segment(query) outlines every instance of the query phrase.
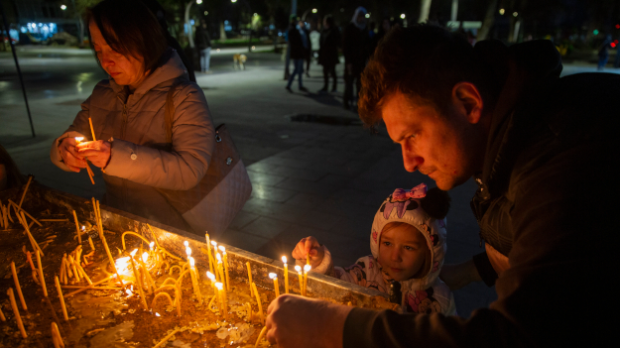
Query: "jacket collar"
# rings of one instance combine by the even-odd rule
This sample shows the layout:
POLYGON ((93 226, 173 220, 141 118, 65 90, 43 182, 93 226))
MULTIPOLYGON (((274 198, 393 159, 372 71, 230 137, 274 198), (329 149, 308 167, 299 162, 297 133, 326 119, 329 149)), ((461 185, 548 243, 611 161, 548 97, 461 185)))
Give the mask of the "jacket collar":
MULTIPOLYGON (((188 79, 188 73, 182 61, 176 51, 169 47, 162 56, 160 65, 151 73, 133 93, 132 102, 136 102, 139 100, 152 89, 164 82, 176 79, 180 77, 188 79)), ((118 85, 113 79, 109 79, 111 88, 120 96, 122 100, 126 100, 127 96, 126 97, 127 92, 125 86, 118 85)))
POLYGON ((501 90, 492 113, 492 122, 487 143, 483 171, 476 176, 476 180, 481 187, 480 193, 489 198, 494 192, 502 192, 509 179, 509 174, 520 147, 511 139, 520 138, 525 135, 528 115, 518 113, 519 109, 523 107, 523 101, 532 95, 537 87, 549 80, 559 78, 562 68, 561 59, 557 51, 551 42, 546 40, 538 40, 507 47, 497 41, 483 41, 477 44, 474 49, 484 65, 492 67, 490 73, 497 86, 501 90))

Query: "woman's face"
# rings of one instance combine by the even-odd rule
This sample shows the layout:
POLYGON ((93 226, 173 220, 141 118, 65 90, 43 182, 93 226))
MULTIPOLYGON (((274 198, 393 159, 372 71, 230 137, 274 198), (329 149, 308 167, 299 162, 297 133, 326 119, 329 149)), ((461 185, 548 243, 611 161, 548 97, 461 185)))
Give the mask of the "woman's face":
POLYGON ((143 59, 137 59, 132 56, 126 56, 115 51, 108 45, 98 27, 94 21, 90 21, 89 25, 92 41, 97 57, 106 73, 110 75, 118 85, 126 85, 134 89, 144 80, 145 76, 143 65, 143 59))

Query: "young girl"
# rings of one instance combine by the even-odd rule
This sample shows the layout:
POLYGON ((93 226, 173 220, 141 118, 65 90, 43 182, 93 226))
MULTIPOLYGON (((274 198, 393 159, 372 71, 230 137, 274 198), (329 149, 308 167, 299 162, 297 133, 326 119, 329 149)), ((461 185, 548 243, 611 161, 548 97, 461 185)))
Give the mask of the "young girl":
POLYGON ((426 313, 437 312, 446 315, 456 315, 454 299, 447 285, 438 278, 443 263, 446 250, 446 227, 445 217, 449 208, 450 197, 446 193, 435 188, 427 192, 426 184, 421 184, 408 191, 398 188, 385 200, 376 214, 372 227, 370 243, 372 255, 362 257, 352 266, 344 268, 333 266, 330 251, 313 237, 304 238, 297 245, 292 254, 298 264, 304 264, 309 254, 312 267, 312 271, 333 276, 365 287, 374 288, 385 293, 389 292, 390 284, 395 281, 400 283, 402 298, 401 304, 407 312, 426 313))

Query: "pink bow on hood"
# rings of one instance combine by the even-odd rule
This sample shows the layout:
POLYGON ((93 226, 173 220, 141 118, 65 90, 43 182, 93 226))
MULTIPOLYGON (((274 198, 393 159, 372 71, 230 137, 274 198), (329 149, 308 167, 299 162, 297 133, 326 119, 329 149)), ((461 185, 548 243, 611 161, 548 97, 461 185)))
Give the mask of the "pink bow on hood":
POLYGON ((392 202, 401 201, 405 201, 409 199, 420 199, 426 197, 427 187, 423 182, 413 188, 409 191, 399 188, 394 191, 392 195, 392 202))

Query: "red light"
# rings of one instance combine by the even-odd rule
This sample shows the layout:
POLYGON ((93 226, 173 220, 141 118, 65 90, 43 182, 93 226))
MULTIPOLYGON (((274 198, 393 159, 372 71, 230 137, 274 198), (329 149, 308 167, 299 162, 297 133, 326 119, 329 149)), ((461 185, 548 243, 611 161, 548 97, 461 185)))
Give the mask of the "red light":
POLYGON ((610 44, 612 48, 615 48, 616 47, 616 43, 613 42, 610 44))
POLYGON ((616 24, 615 27, 616 29, 620 29, 620 24, 616 24))

